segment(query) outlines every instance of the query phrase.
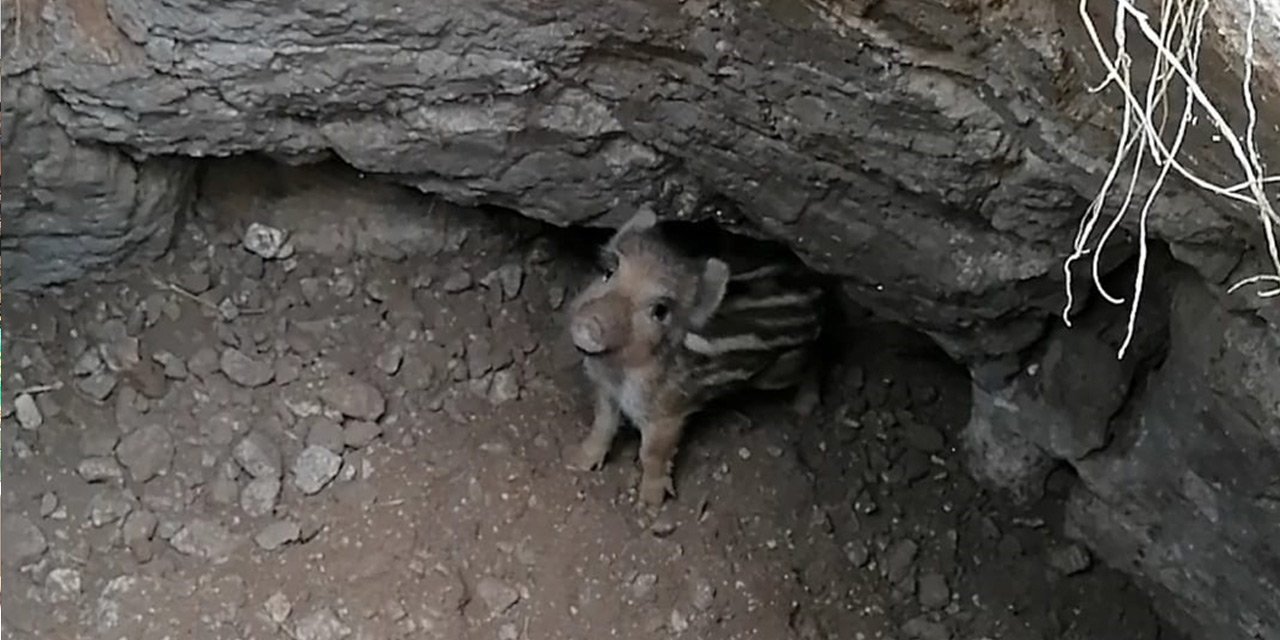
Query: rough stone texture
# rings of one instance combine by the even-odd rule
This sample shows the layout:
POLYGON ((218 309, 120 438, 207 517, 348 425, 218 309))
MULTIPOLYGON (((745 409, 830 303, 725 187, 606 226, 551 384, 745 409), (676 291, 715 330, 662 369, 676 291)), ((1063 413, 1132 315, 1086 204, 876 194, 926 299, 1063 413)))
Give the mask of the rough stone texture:
MULTIPOLYGON (((112 146, 71 138, 56 122, 66 105, 37 85, 35 72, 13 73, 23 63, 6 56, 4 73, 3 132, 0 142, 7 159, 2 179, 7 223, 0 241, 5 260, 5 288, 25 290, 74 279, 133 258, 155 258, 167 247, 176 215, 188 207, 194 191, 194 164, 169 158, 136 161, 112 146)), ((14 42, 5 31, 5 43, 14 42)), ((13 12, 6 10, 6 22, 13 12)))
MULTIPOLYGON (((1067 86, 1057 80, 1086 64, 1072 9, 1019 3, 983 16, 967 5, 884 3, 868 18, 852 7, 700 2, 676 4, 577 2, 509 8, 461 2, 335 12, 322 0, 303 2, 288 11, 190 0, 163 5, 130 0, 69 10, 50 7, 51 25, 33 21, 23 35, 43 56, 36 73, 22 57, 5 74, 37 80, 61 102, 55 118, 78 140, 121 145, 140 155, 220 156, 258 151, 301 162, 335 154, 353 166, 464 202, 502 204, 559 224, 595 221, 615 223, 644 201, 660 200, 669 215, 723 214, 792 244, 817 268, 849 278, 847 286, 879 310, 937 333, 959 355, 1013 352, 1035 340, 1045 311, 1036 304, 1052 291, 1064 242, 1073 230, 1107 137, 1078 124, 1110 126, 1109 113, 1079 80, 1067 86), (1044 26, 1062 22, 1062 34, 1044 26)), ((1227 219, 1208 214, 1200 199, 1175 195, 1164 200, 1155 228, 1166 239, 1204 244, 1229 235, 1227 219)))
POLYGON ((1230 313, 1215 294, 1191 277, 1184 277, 1175 288, 1170 316, 1171 349, 1164 363, 1152 373, 1145 393, 1134 401, 1133 415, 1123 420, 1126 433, 1107 449, 1075 464, 1085 487, 1074 495, 1067 523, 1074 534, 1091 543, 1106 561, 1117 565, 1137 563, 1137 571, 1159 589, 1177 595, 1185 612, 1207 631, 1206 638, 1280 638, 1280 496, 1280 376, 1275 373, 1280 358, 1280 325, 1230 313))
MULTIPOLYGON (((1109 562, 1144 575, 1213 638, 1267 637, 1280 577, 1280 551, 1256 533, 1276 529, 1275 487, 1258 485, 1280 463, 1276 308, 1242 296, 1219 298, 1220 283, 1258 271, 1253 214, 1171 187, 1152 213, 1151 234, 1191 268, 1172 303, 1150 301, 1149 311, 1174 315, 1167 360, 1113 361, 1114 321, 1046 334, 1046 321, 1061 303, 1060 262, 1114 144, 1115 97, 1085 92, 1100 76, 1070 2, 749 2, 367 3, 336 12, 325 0, 302 0, 286 7, 201 0, 45 3, 39 12, 4 12, 6 40, 19 43, 6 58, 3 145, 9 153, 5 286, 22 290, 162 249, 192 192, 192 158, 260 152, 294 164, 335 157, 357 169, 465 204, 497 204, 558 224, 616 224, 642 203, 656 202, 665 217, 715 217, 731 227, 784 241, 819 270, 839 276, 849 295, 885 316, 924 331, 974 368, 976 417, 968 439, 1002 455, 981 458, 989 471, 1004 469, 1004 485, 1023 492, 1055 458, 1071 462, 1085 481, 1072 526, 1109 562)), ((1197 128, 1186 146, 1199 168, 1214 176, 1225 165, 1222 147, 1197 128)), ((389 257, 440 246, 442 234, 409 234, 371 248, 389 257)), ((103 372, 76 384, 101 401, 111 394, 117 379, 103 372)), ((331 248, 357 248, 370 237, 353 223, 331 248)), ((298 250, 325 249, 325 237, 290 236, 298 250)), ((394 219, 408 231, 428 207, 419 204, 394 219)), ((1261 126, 1260 149, 1280 149, 1273 129, 1261 126)), ((1133 256, 1122 244, 1103 264, 1109 270, 1133 256)), ((1267 41, 1261 69, 1275 68, 1274 42, 1267 41)), ((1263 105, 1262 122, 1278 121, 1274 98, 1263 105)), ((1214 3, 1238 17, 1240 1, 1214 3)), ((1235 96, 1228 73, 1216 88, 1235 96)), ((1239 34, 1237 18, 1223 32, 1239 34)))

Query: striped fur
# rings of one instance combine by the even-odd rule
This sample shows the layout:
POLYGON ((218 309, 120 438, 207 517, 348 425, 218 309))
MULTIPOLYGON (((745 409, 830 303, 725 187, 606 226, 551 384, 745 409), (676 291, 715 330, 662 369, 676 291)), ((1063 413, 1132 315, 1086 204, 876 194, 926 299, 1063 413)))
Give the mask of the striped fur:
POLYGON ((680 368, 696 401, 703 402, 741 387, 778 388, 792 385, 800 371, 781 376, 781 380, 769 375, 780 360, 789 365, 798 359, 804 361, 820 335, 822 324, 822 290, 799 269, 790 265, 772 264, 734 273, 723 301, 707 326, 686 333, 681 345, 680 368))
POLYGON ((569 467, 586 470, 600 468, 624 415, 641 431, 640 461, 643 471, 638 493, 641 501, 653 507, 674 491, 670 471, 686 418, 717 397, 745 388, 771 390, 800 385, 811 364, 822 323, 822 290, 795 258, 758 249, 735 253, 717 251, 717 257, 691 255, 662 233, 652 212, 641 211, 606 243, 601 261, 606 274, 580 292, 571 305, 570 332, 574 345, 583 353, 585 371, 596 388, 596 412, 591 431, 567 461, 569 467))

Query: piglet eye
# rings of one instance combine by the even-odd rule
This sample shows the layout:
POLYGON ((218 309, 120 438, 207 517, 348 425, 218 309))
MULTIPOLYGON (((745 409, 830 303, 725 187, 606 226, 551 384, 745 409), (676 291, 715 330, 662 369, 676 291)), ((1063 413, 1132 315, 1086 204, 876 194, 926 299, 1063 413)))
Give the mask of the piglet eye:
POLYGON ((651 312, 654 319, 663 322, 669 317, 670 310, 668 305, 664 303, 657 303, 652 308, 651 312))

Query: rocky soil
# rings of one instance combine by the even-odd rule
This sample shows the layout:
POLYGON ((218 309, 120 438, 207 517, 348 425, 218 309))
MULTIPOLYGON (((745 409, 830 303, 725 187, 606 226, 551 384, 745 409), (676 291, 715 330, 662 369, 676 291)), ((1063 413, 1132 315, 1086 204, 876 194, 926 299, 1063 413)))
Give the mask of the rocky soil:
POLYGON ((8 295, 4 412, 4 638, 23 638, 354 638, 749 638, 1154 640, 1169 637, 1138 590, 1057 534, 1071 474, 1054 473, 1043 500, 1020 510, 973 484, 957 451, 957 431, 968 421, 969 378, 919 335, 859 316, 852 319, 818 418, 796 425, 780 398, 734 399, 701 417, 677 462, 678 497, 653 518, 634 507, 636 438, 624 438, 602 472, 585 475, 565 471, 560 450, 585 434, 591 406, 560 325, 559 311, 585 272, 573 239, 525 226, 504 235, 482 225, 490 214, 472 213, 477 226, 454 225, 433 257, 371 254, 403 238, 369 235, 356 247, 333 225, 288 238, 271 227, 202 219, 187 227, 164 261, 103 284, 83 284, 34 299, 8 295))

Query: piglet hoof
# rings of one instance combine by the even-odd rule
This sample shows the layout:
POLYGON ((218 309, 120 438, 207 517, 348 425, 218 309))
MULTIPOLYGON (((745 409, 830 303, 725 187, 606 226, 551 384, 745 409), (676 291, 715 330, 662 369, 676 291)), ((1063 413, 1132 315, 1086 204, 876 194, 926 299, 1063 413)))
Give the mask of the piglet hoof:
POLYGON ((639 490, 640 506, 650 509, 655 509, 661 506, 668 495, 674 498, 676 494, 670 475, 658 478, 643 477, 641 481, 639 490))
POLYGON ((571 470, 585 472, 596 470, 602 467, 608 451, 604 448, 594 447, 587 443, 571 446, 564 452, 565 466, 571 470))

